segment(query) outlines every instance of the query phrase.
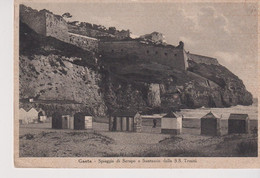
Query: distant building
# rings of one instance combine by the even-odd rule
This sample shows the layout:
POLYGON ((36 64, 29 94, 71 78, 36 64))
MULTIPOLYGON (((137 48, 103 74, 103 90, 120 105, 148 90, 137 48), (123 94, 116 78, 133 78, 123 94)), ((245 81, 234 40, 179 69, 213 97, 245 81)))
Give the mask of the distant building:
POLYGON ((157 32, 153 32, 150 34, 148 34, 140 36, 141 39, 153 42, 154 43, 158 43, 156 44, 160 43, 164 43, 166 42, 165 37, 166 36, 161 33, 157 32))
POLYGON ((19 122, 22 124, 26 124, 38 122, 45 122, 47 119, 47 115, 46 117, 45 111, 44 111, 41 109, 37 109, 32 107, 28 110, 26 110, 22 108, 19 109, 19 122))
POLYGON ((38 112, 35 108, 31 108, 27 113, 27 118, 29 123, 38 122, 38 112))
POLYGON ((109 120, 109 131, 124 131, 137 132, 141 132, 142 128, 142 120, 141 116, 138 112, 126 110, 122 110, 124 111, 117 111, 111 114, 109 120))
POLYGON ((182 130, 182 116, 178 116, 178 115, 172 112, 169 112, 169 113, 162 117, 161 122, 161 133, 168 134, 178 135, 181 134, 182 130))
POLYGON ((221 135, 220 126, 220 117, 210 111, 210 112, 201 118, 201 135, 217 136, 221 135))
POLYGON ((249 133, 250 130, 249 127, 250 126, 249 123, 250 122, 248 114, 239 114, 231 113, 228 119, 228 134, 239 133, 249 133))
POLYGON ((128 30, 124 30, 120 31, 116 31, 115 34, 115 38, 118 40, 122 40, 128 38, 130 38, 130 31, 128 30))
POLYGON ((23 108, 20 108, 19 111, 19 123, 22 124, 28 124, 27 113, 23 108))

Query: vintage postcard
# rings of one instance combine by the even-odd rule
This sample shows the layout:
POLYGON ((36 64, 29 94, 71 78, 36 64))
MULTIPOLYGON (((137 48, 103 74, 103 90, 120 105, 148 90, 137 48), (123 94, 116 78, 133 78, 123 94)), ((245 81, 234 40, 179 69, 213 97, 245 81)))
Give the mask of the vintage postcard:
POLYGON ((258 61, 259 1, 211 1, 205 2, 193 1, 90 1, 65 1, 57 0, 53 1, 15 0, 14 43, 15 55, 14 62, 15 73, 14 128, 14 163, 16 167, 86 168, 260 168, 258 140, 258 96, 259 66, 258 61))

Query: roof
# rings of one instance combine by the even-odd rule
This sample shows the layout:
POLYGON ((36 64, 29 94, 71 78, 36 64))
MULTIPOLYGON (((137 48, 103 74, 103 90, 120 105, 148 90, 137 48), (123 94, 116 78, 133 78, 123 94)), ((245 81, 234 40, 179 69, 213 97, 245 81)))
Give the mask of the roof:
POLYGON ((211 119, 215 119, 220 118, 220 117, 210 111, 209 113, 202 117, 203 118, 211 119))
POLYGON ((20 108, 19 111, 22 112, 27 112, 22 108, 20 108))
POLYGON ((38 111, 33 107, 27 112, 37 112, 38 114, 38 111))
POLYGON ((248 114, 239 114, 231 113, 228 119, 235 119, 240 120, 244 120, 248 118, 248 114))
POLYGON ((168 112, 165 116, 162 117, 165 118, 177 118, 178 116, 173 112, 172 111, 168 112))
POLYGON ((133 117, 139 112, 134 110, 129 110, 123 109, 125 110, 118 110, 112 113, 111 116, 126 117, 130 117, 128 116, 133 117))

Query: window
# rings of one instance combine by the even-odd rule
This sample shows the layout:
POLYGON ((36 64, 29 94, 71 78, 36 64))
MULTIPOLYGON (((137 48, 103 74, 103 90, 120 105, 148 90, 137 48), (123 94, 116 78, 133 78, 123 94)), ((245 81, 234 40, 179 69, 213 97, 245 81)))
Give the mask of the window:
POLYGON ((169 55, 166 53, 165 53, 164 52, 165 56, 169 55))
POLYGON ((121 49, 121 52, 123 52, 123 49, 121 49))
POLYGON ((158 54, 158 51, 156 51, 155 54, 158 54))
POLYGON ((145 51, 148 53, 146 54, 149 54, 149 50, 145 51))

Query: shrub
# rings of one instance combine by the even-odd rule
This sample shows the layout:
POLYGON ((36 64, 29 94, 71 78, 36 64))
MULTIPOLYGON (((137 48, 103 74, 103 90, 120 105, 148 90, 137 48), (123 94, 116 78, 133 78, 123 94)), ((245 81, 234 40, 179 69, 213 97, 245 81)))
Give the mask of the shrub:
POLYGON ((30 134, 26 134, 24 135, 26 139, 26 140, 30 140, 34 139, 34 135, 30 134))

